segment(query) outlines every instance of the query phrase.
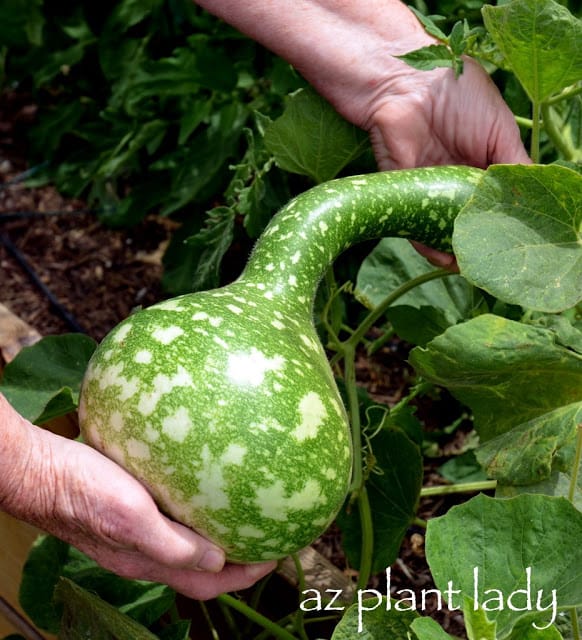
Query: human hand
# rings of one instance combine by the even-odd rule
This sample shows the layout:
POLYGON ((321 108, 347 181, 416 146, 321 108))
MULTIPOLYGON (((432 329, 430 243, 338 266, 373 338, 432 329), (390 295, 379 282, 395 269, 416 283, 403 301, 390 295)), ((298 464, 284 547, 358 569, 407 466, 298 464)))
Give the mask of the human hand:
POLYGON ((385 94, 376 93, 370 108, 370 117, 364 125, 369 132, 377 161, 380 169, 395 169, 448 164, 463 164, 484 168, 495 163, 530 163, 529 158, 521 140, 518 127, 510 110, 487 73, 476 61, 466 58, 463 73, 456 79, 451 69, 438 69, 430 72, 411 69, 408 73, 392 76, 385 94))
MULTIPOLYGON (((72 544, 104 567, 123 577, 164 583, 186 596, 201 600, 212 598, 221 593, 248 587, 274 568, 275 563, 248 565, 225 565, 224 552, 190 529, 171 520, 161 514, 150 495, 141 484, 116 464, 86 445, 60 437, 32 425, 12 411, 9 418, 12 428, 21 431, 20 449, 8 463, 11 472, 4 477, 8 481, 0 489, 0 505, 2 509, 72 544)), ((6 401, 0 395, 0 416, 7 413, 6 401)))

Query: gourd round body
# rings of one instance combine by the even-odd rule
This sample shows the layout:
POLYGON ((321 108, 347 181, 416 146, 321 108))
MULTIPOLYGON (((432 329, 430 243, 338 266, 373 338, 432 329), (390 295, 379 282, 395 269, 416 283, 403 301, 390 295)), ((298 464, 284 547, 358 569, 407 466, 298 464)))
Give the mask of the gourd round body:
POLYGON ((224 548, 230 561, 251 561, 279 558, 306 546, 330 524, 346 493, 350 478, 351 454, 346 415, 322 349, 309 321, 263 304, 255 289, 243 286, 191 295, 158 304, 127 319, 104 340, 91 362, 85 380, 80 413, 84 438, 145 483, 160 506, 177 520, 192 527, 224 548))
POLYGON ((464 166, 385 173, 341 179, 316 187, 290 202, 270 221, 239 281, 220 289, 187 295, 162 302, 128 317, 105 338, 92 357, 82 387, 79 415, 83 438, 136 476, 149 490, 164 511, 223 547, 230 562, 252 562, 282 557, 309 544, 327 528, 345 499, 351 475, 351 440, 346 413, 312 320, 312 307, 318 283, 327 266, 348 246, 362 239, 400 234, 443 249, 449 246, 453 220, 482 173, 464 166))

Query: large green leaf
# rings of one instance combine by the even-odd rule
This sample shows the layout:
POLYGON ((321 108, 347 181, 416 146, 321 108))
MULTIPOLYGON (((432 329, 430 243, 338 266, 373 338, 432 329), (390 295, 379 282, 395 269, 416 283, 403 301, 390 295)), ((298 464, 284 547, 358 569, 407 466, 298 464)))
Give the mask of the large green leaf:
POLYGON ((81 334, 67 334, 55 336, 46 336, 32 346, 24 348, 11 363, 6 366, 0 386, 0 390, 19 413, 33 422, 41 423, 75 410, 77 406, 80 387, 88 361, 97 345, 94 340, 81 334))
POLYGON ((55 599, 63 605, 63 615, 59 635, 60 640, 84 640, 88 638, 95 640, 156 640, 157 636, 152 633, 145 627, 107 603, 91 592, 84 589, 66 578, 60 578, 55 591, 55 599))
POLYGON ((574 306, 582 297, 582 175, 563 166, 553 165, 538 166, 498 165, 489 168, 467 204, 456 219, 453 240, 454 251, 462 274, 472 283, 504 301, 531 309, 550 312, 558 312, 574 306))
POLYGON ((429 521, 426 540, 426 554, 437 587, 444 593, 451 585, 456 592, 452 593, 454 606, 461 606, 460 597, 472 598, 472 608, 479 606, 497 627, 497 640, 511 637, 513 627, 526 615, 539 626, 547 626, 557 610, 582 605, 582 546, 571 542, 582 540, 582 514, 566 499, 532 494, 525 494, 509 499, 497 499, 480 495, 461 505, 452 508, 446 515, 429 521))
MULTIPOLYGON (((473 410, 476 427, 483 442, 507 431, 511 428, 547 414, 563 406, 580 402, 582 386, 582 357, 559 343, 554 332, 485 313, 467 322, 454 326, 423 348, 416 347, 409 358, 417 371, 428 380, 446 387, 473 410)), ((548 415, 548 427, 552 423, 548 415)))
POLYGON ((65 578, 73 581, 82 589, 87 589, 120 612, 143 625, 148 626, 155 622, 175 603, 175 593, 167 586, 150 582, 124 579, 103 568, 80 551, 55 537, 42 535, 36 540, 30 551, 24 567, 20 588, 19 597, 20 604, 36 626, 52 633, 58 632, 63 609, 61 605, 53 600, 53 592, 60 579, 65 578))
POLYGON ((356 639, 367 640, 409 640, 410 636, 409 631, 411 623, 419 617, 415 611, 400 611, 394 608, 392 602, 376 593, 373 598, 363 598, 367 595, 364 589, 359 595, 358 603, 351 606, 347 610, 333 632, 331 640, 352 640, 356 639))
POLYGON ((566 7, 553 0, 514 0, 497 6, 485 5, 482 10, 483 19, 487 29, 530 97, 533 101, 540 102, 559 92, 564 88, 582 79, 582 52, 580 45, 582 38, 582 22, 571 14, 566 7))
POLYGON ((311 177, 317 184, 336 177, 345 166, 360 156, 369 146, 368 138, 364 132, 342 118, 327 102, 311 89, 301 89, 289 98, 284 113, 268 127, 265 133, 265 145, 274 156, 277 163, 282 169, 311 177))
POLYGON ((577 429, 577 425, 582 423, 582 401, 556 409, 522 424, 486 442, 477 449, 476 454, 479 461, 487 470, 489 476, 504 484, 521 485, 533 484, 548 479, 554 471, 569 471, 573 462, 577 429))
MULTIPOLYGON (((543 481, 532 485, 519 486, 498 484, 496 490, 496 496, 503 498, 507 498, 526 493, 535 493, 553 496, 569 498, 571 489, 572 476, 555 470, 550 477, 543 481)), ((579 474, 577 486, 574 491, 573 499, 573 503, 580 512, 582 512, 582 474, 579 474)))
MULTIPOLYGON (((366 483, 371 510, 374 535, 374 546, 372 564, 372 572, 378 572, 391 565, 397 558, 403 538, 416 512, 423 476, 422 457, 417 445, 413 443, 403 431, 397 428, 388 428, 381 431, 371 440, 371 452, 375 459, 375 466, 366 483)), ((343 545, 352 566, 359 567, 361 558, 361 522, 356 504, 351 506, 338 514, 337 521, 342 533, 343 545)))

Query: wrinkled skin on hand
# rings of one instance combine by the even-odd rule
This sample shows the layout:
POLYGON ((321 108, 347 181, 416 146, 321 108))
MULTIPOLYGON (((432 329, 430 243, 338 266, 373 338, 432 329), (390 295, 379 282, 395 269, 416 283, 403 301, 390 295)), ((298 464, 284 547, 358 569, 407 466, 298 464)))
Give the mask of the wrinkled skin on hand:
POLYGON ((4 398, 0 395, 0 432, 10 434, 0 449, 0 459, 3 471, 0 481, 0 509, 72 544, 104 567, 123 577, 164 583, 186 596, 202 600, 212 598, 221 593, 246 588, 273 569, 274 563, 251 565, 225 565, 223 552, 190 529, 172 521, 162 514, 145 488, 119 466, 88 446, 56 435, 32 425, 13 411, 4 398))
MULTIPOLYGON (((491 164, 508 163, 530 163, 513 116, 490 77, 476 61, 466 58, 463 74, 457 79, 450 70, 441 69, 430 72, 410 70, 410 74, 394 78, 391 91, 378 97, 371 117, 364 126, 369 132, 375 156, 380 169, 385 170, 449 164, 463 164, 484 168, 491 164)), ((413 241, 413 246, 433 265, 458 272, 455 257, 413 241)))
POLYGON ((377 96, 368 123, 363 123, 369 132, 378 164, 380 169, 396 169, 435 165, 462 164, 485 168, 490 164, 503 163, 530 163, 529 158, 521 141, 518 128, 513 116, 493 82, 481 66, 472 59, 466 58, 462 75, 456 78, 450 69, 439 69, 429 72, 411 70, 408 74, 393 78, 388 93, 377 96))

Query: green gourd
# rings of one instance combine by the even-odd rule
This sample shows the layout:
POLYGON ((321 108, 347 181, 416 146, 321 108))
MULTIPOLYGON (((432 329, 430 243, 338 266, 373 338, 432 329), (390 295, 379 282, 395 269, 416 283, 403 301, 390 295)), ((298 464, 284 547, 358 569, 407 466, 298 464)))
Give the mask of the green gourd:
POLYGON ((398 235, 441 249, 449 249, 454 219, 483 172, 467 167, 442 167, 387 172, 339 179, 315 187, 289 202, 272 220, 258 242, 244 272, 234 283, 219 289, 180 296, 135 313, 112 330, 93 355, 83 383, 79 414, 83 439, 120 464, 147 486, 163 511, 222 546, 231 562, 251 562, 280 558, 311 543, 328 527, 343 503, 350 483, 352 456, 348 419, 312 319, 313 303, 319 281, 329 265, 347 247, 361 240, 398 235))

